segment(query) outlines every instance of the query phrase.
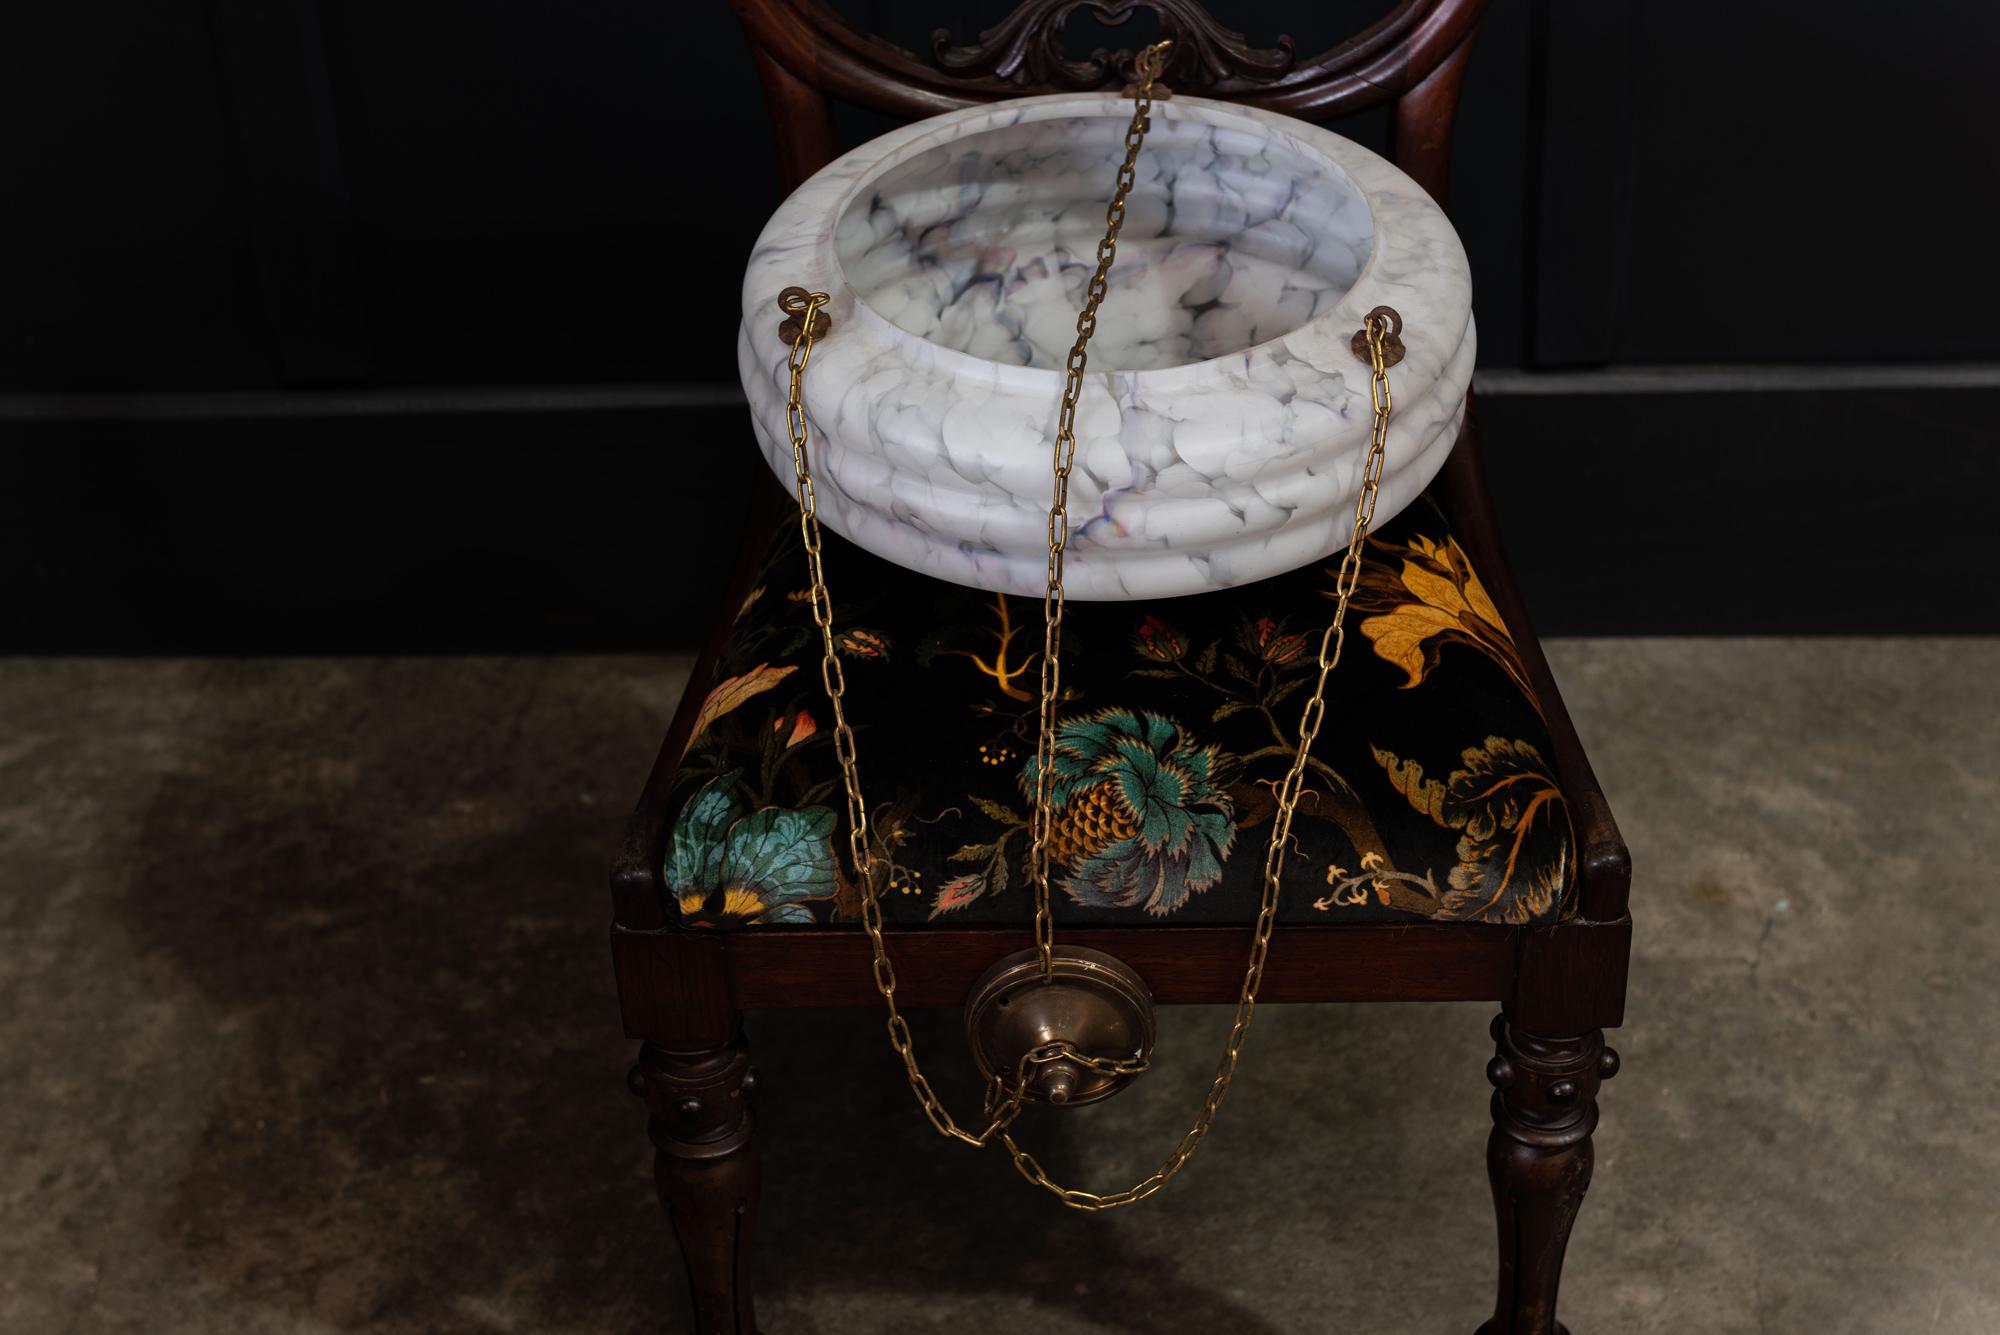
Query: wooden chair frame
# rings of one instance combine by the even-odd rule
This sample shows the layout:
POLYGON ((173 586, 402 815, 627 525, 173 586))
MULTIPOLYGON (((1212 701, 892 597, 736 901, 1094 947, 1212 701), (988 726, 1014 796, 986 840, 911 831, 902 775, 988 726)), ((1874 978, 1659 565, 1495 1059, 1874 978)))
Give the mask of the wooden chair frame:
MULTIPOLYGON (((1618 1067, 1600 1032, 1622 1023, 1630 940, 1629 857, 1534 634, 1493 520, 1472 413, 1438 483, 1440 499, 1511 631, 1552 733, 1557 771, 1578 836, 1576 913, 1559 924, 1536 927, 1443 923, 1281 927, 1271 945, 1262 999, 1274 1002, 1495 1001, 1489 1170, 1500 1236, 1499 1290, 1494 1314, 1479 1335, 1556 1335, 1555 1300, 1567 1235, 1590 1179, 1598 1084, 1618 1067)), ((1261 52, 1213 22, 1193 0, 1028 0, 974 45, 953 47, 941 32, 929 61, 856 31, 818 0, 731 0, 749 37, 774 124, 785 183, 795 185, 834 157, 829 97, 892 114, 920 117, 1010 96, 1122 85, 1129 76, 1129 52, 1071 60, 1060 51, 1062 21, 1080 7, 1113 25, 1146 8, 1177 42, 1165 79, 1175 89, 1304 116, 1327 117, 1392 102, 1395 161, 1443 202, 1457 97, 1485 0, 1406 0, 1360 35, 1309 60, 1295 60, 1288 41, 1261 52)), ((613 954, 626 1033, 643 1044, 631 1086, 648 1104, 658 1187, 687 1261, 700 1335, 754 1335, 749 1249, 760 1175, 749 1100, 755 1085, 739 1020, 743 1010, 877 1006, 866 939, 858 929, 681 930, 662 879, 672 779, 730 627, 722 617, 699 660, 611 867, 613 954)), ((1246 946, 1247 925, 1070 928, 1064 942, 1110 952, 1139 970, 1161 1004, 1234 1002, 1246 946)), ((898 997, 905 1006, 957 1006, 995 959, 1033 944, 1022 927, 925 928, 897 934, 898 997)), ((724 607, 737 607, 771 526, 785 517, 779 490, 759 487, 742 560, 724 607)))

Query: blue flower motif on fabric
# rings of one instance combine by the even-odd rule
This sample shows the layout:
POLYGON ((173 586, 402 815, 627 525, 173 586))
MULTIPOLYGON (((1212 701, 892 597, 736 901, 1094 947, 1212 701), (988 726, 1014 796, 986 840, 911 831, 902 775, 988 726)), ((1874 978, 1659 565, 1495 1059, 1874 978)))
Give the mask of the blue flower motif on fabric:
POLYGON ((837 882, 831 839, 836 820, 833 810, 820 805, 791 810, 768 807, 752 810, 734 771, 710 779, 688 800, 675 823, 664 868, 668 890, 678 904, 684 924, 695 926, 737 926, 755 924, 810 924, 815 920, 809 902, 834 898, 837 882))

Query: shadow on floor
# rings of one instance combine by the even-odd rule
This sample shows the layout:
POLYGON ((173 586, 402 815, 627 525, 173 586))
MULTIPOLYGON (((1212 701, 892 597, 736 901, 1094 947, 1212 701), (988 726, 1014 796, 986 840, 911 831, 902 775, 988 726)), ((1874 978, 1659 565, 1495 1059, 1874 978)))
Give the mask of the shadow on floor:
MULTIPOLYGON (((211 664, 200 673, 186 753, 162 780, 127 846, 136 863, 123 908, 143 952, 165 954, 227 1021, 216 1039, 236 1055, 205 1099, 212 1112, 162 1218, 166 1237, 213 1287, 314 1324, 382 1330, 685 1328, 685 1284, 650 1186, 643 1114, 622 1084, 635 1047, 619 1039, 607 948, 604 855, 662 724, 657 663, 614 662, 211 664)), ((836 1308, 843 1293, 882 1287, 984 1295, 1153 1331, 1274 1330, 1204 1284, 1201 1264, 1169 1269, 1122 1253, 1119 1238, 1013 1183, 1005 1159, 930 1145, 872 1015, 850 1012, 753 1021, 756 1060, 766 1071, 767 1206, 757 1254, 767 1309, 799 1293, 836 1308)), ((962 1106, 972 1102, 955 1015, 918 1016, 919 1036, 962 1106)), ((1059 1144, 1050 1167, 1073 1168, 1059 1144)))

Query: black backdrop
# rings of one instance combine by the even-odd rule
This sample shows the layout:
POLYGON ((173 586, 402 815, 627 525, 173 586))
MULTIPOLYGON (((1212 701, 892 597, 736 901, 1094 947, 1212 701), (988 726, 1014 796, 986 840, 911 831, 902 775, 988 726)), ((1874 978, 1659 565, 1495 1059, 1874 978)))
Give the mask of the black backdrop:
MULTIPOLYGON (((744 42, 722 0, 368 3, 357 0, 211 0, 207 5, 15 6, 0 22, 10 234, 0 321, 0 649, 19 651, 610 649, 691 645, 726 558, 754 461, 733 383, 733 292, 749 245, 778 196, 766 121, 744 42)), ((2000 630, 2000 603, 1973 579, 1999 474, 2000 334, 1994 321, 1998 16, 1985 5, 1771 0, 1495 0, 1465 89, 1452 201, 1478 280, 1483 417, 1502 515, 1543 630, 1576 633, 2000 630)), ((1286 31, 1312 51, 1383 11, 1387 0, 1212 4, 1211 9, 1260 44, 1286 31)), ((906 46, 991 25, 1006 4, 844 0, 843 11, 906 46)), ((1379 147, 1379 115, 1337 127, 1379 147)), ((884 126, 851 112, 842 136, 856 142, 884 126)), ((1144 16, 1107 39, 1130 46, 1152 31, 1144 16)), ((1078 19, 1079 45, 1108 40, 1078 19)))

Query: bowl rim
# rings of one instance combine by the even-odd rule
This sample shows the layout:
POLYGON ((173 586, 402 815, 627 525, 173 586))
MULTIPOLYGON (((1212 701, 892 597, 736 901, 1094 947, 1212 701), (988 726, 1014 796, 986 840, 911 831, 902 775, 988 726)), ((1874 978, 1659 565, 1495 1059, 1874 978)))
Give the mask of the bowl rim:
MULTIPOLYGON (((895 347, 913 367, 981 381, 1002 392, 1055 396, 1065 373, 1061 368, 1026 367, 960 352, 903 329, 871 306, 849 280, 834 240, 840 222, 859 194, 889 169, 947 141, 998 126, 1081 115, 1129 116, 1130 101, 1116 92, 1054 94, 976 105, 901 126, 844 153, 799 186, 773 214, 753 248, 743 296, 745 320, 764 314, 776 293, 759 258, 774 236, 785 237, 787 262, 810 270, 787 280, 828 290, 830 317, 867 331, 870 343, 895 347)), ((1154 115, 1285 138, 1290 148, 1339 172, 1354 190, 1369 218, 1369 251, 1353 283, 1326 310, 1285 332, 1219 356, 1158 368, 1122 369, 1091 365, 1086 372, 1117 396, 1195 392, 1238 381, 1260 365, 1290 358, 1324 367, 1332 359, 1359 365, 1345 345, 1367 311, 1378 305, 1408 306, 1408 288, 1383 281, 1379 270, 1389 236, 1380 204, 1392 198, 1411 207, 1395 229, 1402 243, 1449 246, 1463 260, 1463 246, 1441 208, 1416 182, 1382 156, 1330 130, 1279 113, 1191 96, 1155 103, 1154 115)), ((1472 318, 1469 280, 1458 300, 1443 303, 1461 316, 1451 329, 1430 321, 1405 328, 1415 365, 1446 366, 1472 318)))
MULTIPOLYGON (((1044 375, 1052 388, 1064 378, 1064 370, 997 361, 954 349, 906 330, 875 308, 852 281, 837 244, 838 228, 859 199, 886 175, 937 148, 1022 125, 1062 119, 1079 104, 1087 108, 1091 119, 1120 123, 1129 121, 1132 102, 1120 93, 1054 94, 1013 100, 1003 105, 1024 114, 964 132, 965 122, 993 109, 991 104, 915 122, 860 146, 842 159, 862 167, 828 207, 823 241, 833 274, 856 307, 898 335, 937 350, 939 367, 950 367, 952 358, 964 358, 969 364, 1044 375), (881 151, 869 154, 862 150, 879 146, 881 151)), ((1169 388, 1168 373, 1206 365, 1243 361, 1331 315, 1367 277, 1378 253, 1379 222, 1368 190, 1325 146, 1291 133, 1273 137, 1267 113, 1246 114, 1241 106, 1204 99, 1178 97, 1155 103, 1151 115, 1161 120, 1240 131, 1281 145, 1318 168, 1337 175, 1368 220, 1368 249, 1354 278, 1326 310, 1265 339, 1216 356, 1149 368, 1093 367, 1098 374, 1147 378, 1146 384, 1169 388)), ((1304 122, 1280 117, 1303 128, 1318 129, 1304 122)))

